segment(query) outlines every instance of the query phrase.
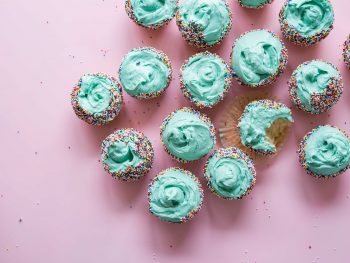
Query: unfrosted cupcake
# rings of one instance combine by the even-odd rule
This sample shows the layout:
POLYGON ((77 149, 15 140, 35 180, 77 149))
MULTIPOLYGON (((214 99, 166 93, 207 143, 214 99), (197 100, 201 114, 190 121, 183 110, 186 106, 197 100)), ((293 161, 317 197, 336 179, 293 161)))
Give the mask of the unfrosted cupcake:
POLYGON ((337 103, 341 96, 343 91, 343 82, 340 73, 335 66, 330 63, 319 60, 312 60, 302 64, 294 71, 288 84, 289 86, 289 92, 292 102, 304 111, 313 114, 318 114, 328 110, 337 103))
POLYGON ((226 0, 181 0, 179 9, 176 14, 176 22, 183 38, 190 44, 202 48, 206 48, 212 46, 221 42, 231 28, 232 23, 231 16, 231 12, 226 0))
POLYGON ((222 100, 224 96, 231 86, 231 73, 230 68, 223 59, 216 55, 209 52, 202 52, 190 57, 182 66, 180 70, 180 86, 186 98, 187 98, 197 106, 200 108, 207 107, 212 107, 222 100))
POLYGON ((96 74, 86 74, 81 77, 77 85, 73 89, 71 96, 71 104, 76 115, 81 119, 90 124, 97 125, 102 125, 111 122, 119 113, 123 100, 122 91, 120 85, 114 78, 102 73, 98 73, 96 74))
POLYGON ((237 148, 233 147, 229 148, 221 148, 215 151, 208 159, 205 165, 204 174, 205 178, 207 179, 210 190, 218 196, 228 200, 235 199, 241 199, 251 191, 256 181, 256 172, 253 160, 248 157, 244 152, 237 148))
POLYGON ((350 36, 349 34, 343 46, 343 59, 348 69, 349 68, 350 70, 350 36))
POLYGON ((299 152, 299 161, 307 173, 318 178, 324 178, 335 177, 348 169, 350 164, 350 140, 346 132, 336 127, 328 125, 323 126, 319 126, 307 134, 303 139, 300 145, 299 152))
POLYGON ((148 194, 149 208, 150 212, 162 220, 173 223, 183 223, 193 218, 197 214, 201 207, 203 199, 203 190, 197 178, 189 171, 178 168, 169 168, 159 173, 152 181, 149 186, 148 194))
POLYGON ((275 81, 280 74, 282 74, 287 64, 288 56, 287 50, 281 40, 272 32, 262 29, 247 32, 241 35, 235 42, 232 49, 231 58, 231 65, 234 77, 238 82, 238 83, 252 87, 256 87, 269 85, 275 81))
POLYGON ((152 166, 154 155, 154 153, 152 145, 148 139, 143 133, 131 128, 117 130, 107 137, 102 143, 102 152, 101 159, 105 170, 115 178, 120 179, 125 181, 138 179, 144 176, 148 173, 152 166))
POLYGON ((273 2, 273 0, 238 0, 238 3, 243 7, 255 9, 258 9, 263 7, 273 2))
POLYGON ((285 127, 290 125, 293 121, 291 110, 284 104, 269 100, 264 100, 254 101, 248 104, 239 120, 238 126, 240 134, 240 138, 243 145, 260 154, 267 155, 276 153, 276 141, 285 135, 285 127))
POLYGON ((216 142, 215 129, 212 123, 208 117, 200 112, 188 107, 184 107, 171 113, 162 123, 160 135, 161 135, 162 142, 168 154, 178 161, 184 163, 200 159, 206 155, 214 148, 216 142))
POLYGON ((128 54, 124 56, 119 69, 119 78, 124 90, 131 96, 140 99, 148 99, 157 97, 161 95, 169 85, 172 77, 172 70, 169 58, 162 52, 150 47, 132 49, 128 54))
POLYGON ((286 1, 281 10, 279 16, 279 20, 283 36, 293 43, 302 46, 309 46, 317 43, 328 36, 333 27, 334 18, 334 14, 332 6, 329 0, 286 0, 286 1))
POLYGON ((175 15, 177 8, 177 4, 178 0, 153 0, 149 1, 139 0, 125 0, 125 8, 128 15, 134 22, 141 26, 152 29, 157 29, 163 26, 169 22, 175 15))

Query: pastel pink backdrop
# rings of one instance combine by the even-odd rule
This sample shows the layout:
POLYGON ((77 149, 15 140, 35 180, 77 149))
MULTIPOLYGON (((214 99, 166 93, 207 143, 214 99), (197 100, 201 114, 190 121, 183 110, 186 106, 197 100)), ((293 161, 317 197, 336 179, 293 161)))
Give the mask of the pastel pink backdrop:
MULTIPOLYGON (((296 122, 285 146, 278 157, 258 167, 257 184, 251 195, 240 201, 227 201, 219 199, 207 190, 201 171, 205 160, 182 166, 169 158, 160 145, 159 127, 165 116, 178 107, 191 105, 183 96, 179 89, 178 70, 182 62, 197 51, 182 40, 174 21, 164 28, 154 32, 136 26, 125 14, 123 0, 77 0, 73 1, 33 0, 0 0, 0 69, 1 75, 0 132, 1 157, 0 162, 0 263, 123 262, 200 262, 291 263, 300 262, 349 263, 350 177, 349 171, 335 180, 319 181, 306 175, 297 161, 296 148, 303 135, 318 124, 334 124, 349 131, 350 74, 341 60, 342 45, 348 33, 349 5, 347 0, 332 1, 336 15, 335 27, 328 38, 317 46, 306 48, 297 47, 285 41, 290 54, 288 68, 275 85, 265 88, 290 106, 286 83, 292 72, 300 63, 315 58, 328 60, 338 66, 344 78, 345 90, 340 102, 328 113, 317 116, 311 116, 292 108, 296 122), (70 106, 70 90, 83 73, 102 71, 115 76, 122 57, 129 49, 141 46, 153 46, 166 52, 172 61, 174 77, 168 90, 159 99, 140 101, 125 95, 125 104, 118 118, 106 127, 91 127, 76 118, 70 106), (194 220, 185 225, 175 225, 162 222, 149 213, 146 199, 148 182, 160 171, 171 166, 181 166, 194 172, 200 179, 205 189, 204 207, 194 220), (99 158, 101 141, 115 129, 133 127, 141 130, 149 137, 155 148, 154 167, 144 180, 128 183, 116 181, 103 171, 99 158)), ((233 29, 222 44, 209 50, 216 52, 228 61, 232 43, 237 36, 250 29, 263 28, 275 31, 279 36, 278 13, 283 1, 277 0, 267 7, 258 11, 243 9, 233 0, 229 2, 233 15, 233 29)), ((250 90, 235 84, 225 100, 212 110, 203 110, 217 123, 223 110, 233 97, 250 90)))

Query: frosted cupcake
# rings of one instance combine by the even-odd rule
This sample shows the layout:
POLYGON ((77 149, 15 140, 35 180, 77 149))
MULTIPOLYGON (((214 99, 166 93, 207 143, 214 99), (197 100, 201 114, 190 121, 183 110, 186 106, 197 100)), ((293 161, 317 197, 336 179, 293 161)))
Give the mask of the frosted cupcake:
POLYGON ((287 50, 279 38, 274 33, 261 29, 247 32, 241 35, 235 42, 232 49, 231 58, 231 65, 234 77, 238 82, 240 84, 252 87, 266 86, 272 84, 280 74, 282 74, 287 64, 288 56, 287 50))
POLYGON ((349 34, 343 46, 343 59, 348 69, 350 69, 350 36, 349 34))
POLYGON ((258 9, 263 7, 273 2, 273 0, 238 0, 238 3, 243 7, 255 9, 258 9))
POLYGON ((239 149, 234 147, 229 148, 222 148, 215 151, 207 160, 204 171, 204 175, 208 182, 208 185, 211 191, 218 196, 228 200, 235 199, 241 199, 251 191, 256 181, 256 172, 253 161, 245 153, 239 149))
POLYGON ((201 207, 203 199, 203 190, 198 180, 191 172, 178 168, 168 168, 160 173, 154 178, 149 186, 148 194, 149 206, 149 211, 162 220, 173 223, 183 223, 193 218, 197 214, 201 207))
POLYGON ((229 7, 225 0, 218 0, 214 1, 210 0, 182 0, 179 9, 176 14, 176 22, 183 38, 190 44, 202 48, 206 48, 212 46, 221 42, 231 28, 232 23, 231 16, 231 12, 229 7))
POLYGON ((98 73, 96 74, 86 74, 81 77, 77 85, 73 89, 71 96, 71 104, 76 115, 82 120, 90 124, 97 125, 102 125, 111 122, 119 113, 123 100, 122 91, 120 85, 114 78, 102 73, 98 73))
POLYGON ((188 107, 184 107, 171 113, 163 122, 162 124, 160 133, 163 145, 168 154, 178 161, 184 163, 200 159, 206 155, 214 148, 216 142, 215 129, 212 123, 208 117, 200 112, 188 107))
POLYGON ((160 96, 166 89, 169 85, 172 77, 172 70, 169 58, 162 52, 150 47, 140 48, 132 49, 123 59, 119 69, 119 78, 124 90, 131 96, 140 99, 151 99, 160 96))
POLYGON ((288 84, 289 88, 289 92, 292 102, 304 111, 313 114, 318 114, 328 110, 337 103, 341 96, 343 91, 343 82, 340 73, 334 65, 320 60, 312 60, 314 61, 309 61, 302 64, 294 71, 288 84))
POLYGON ((157 29, 163 26, 169 22, 175 15, 177 8, 177 4, 178 0, 154 0, 150 1, 136 0, 125 0, 125 8, 128 15, 134 22, 141 26, 152 29, 157 29))
POLYGON ((333 28, 334 14, 332 6, 329 0, 287 0, 280 11, 279 20, 283 36, 293 43, 302 46, 309 46, 317 43, 328 36, 330 32, 333 28))
POLYGON ((319 126, 307 134, 303 139, 300 145, 299 152, 299 161, 307 173, 318 178, 324 178, 335 177, 340 174, 345 172, 349 168, 350 162, 350 140, 346 132, 336 127, 327 125, 323 126, 319 126))
POLYGON ((248 104, 239 120, 238 126, 240 134, 241 143, 245 146, 260 154, 266 155, 275 154, 276 152, 276 141, 285 134, 285 127, 293 122, 292 114, 290 109, 282 103, 278 103, 270 100, 261 100, 259 101, 254 101, 248 104), (272 127, 274 123, 274 127, 272 127))
POLYGON ((212 107, 222 100, 224 96, 231 86, 231 73, 230 68, 223 59, 216 55, 209 52, 204 52, 196 54, 188 59, 182 66, 180 70, 180 86, 185 96, 199 108, 208 107, 212 107))
POLYGON ((148 139, 143 133, 131 128, 117 130, 107 137, 102 143, 102 152, 101 159, 105 170, 115 178, 126 181, 139 179, 147 174, 151 168, 153 163, 154 153, 152 145, 148 139))

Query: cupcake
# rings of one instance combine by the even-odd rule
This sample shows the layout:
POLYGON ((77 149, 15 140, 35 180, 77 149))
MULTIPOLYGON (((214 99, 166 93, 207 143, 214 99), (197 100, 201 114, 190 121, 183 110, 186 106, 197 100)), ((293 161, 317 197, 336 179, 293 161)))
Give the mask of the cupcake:
POLYGON ((343 49, 343 59, 348 69, 349 68, 350 70, 350 36, 349 34, 344 44, 343 49))
POLYGON ((210 108, 222 100, 224 96, 231 86, 231 73, 230 68, 223 59, 216 55, 209 52, 204 52, 196 54, 188 59, 182 66, 180 70, 180 86, 185 96, 199 108, 208 107, 210 108))
POLYGON ((309 46, 317 43, 328 36, 333 27, 334 18, 334 14, 332 6, 329 0, 286 0, 286 1, 281 10, 279 16, 279 20, 283 36, 293 43, 302 46, 309 46))
POLYGON ((84 121, 90 124, 97 125, 102 125, 111 122, 119 113, 123 100, 122 91, 120 85, 114 78, 102 73, 95 74, 86 74, 81 77, 77 85, 73 89, 71 96, 71 103, 74 111, 77 116, 84 121))
POLYGON ((214 1, 210 0, 183 0, 176 14, 176 22, 183 38, 190 44, 202 48, 206 48, 212 46, 221 42, 231 28, 232 22, 230 8, 225 0, 218 0, 214 1))
POLYGON ((150 47, 145 47, 143 48, 132 49, 122 60, 119 70, 119 76, 122 87, 130 96, 140 99, 148 99, 157 97, 161 95, 169 85, 172 77, 172 70, 169 58, 162 52, 150 47))
POLYGON ((269 4, 273 2, 273 0, 238 0, 238 3, 243 7, 255 9, 258 9, 264 7, 264 6, 269 4))
POLYGON ((256 180, 256 172, 253 160, 248 157, 244 152, 237 148, 233 147, 229 148, 222 148, 215 151, 208 159, 205 165, 204 175, 208 182, 208 185, 211 191, 218 196, 229 200, 242 198, 250 192, 255 184, 256 180))
POLYGON ((266 86, 272 84, 283 71, 286 67, 288 58, 288 52, 281 40, 272 32, 262 29, 247 32, 241 35, 235 42, 232 49, 231 58, 231 65, 234 77, 238 82, 240 84, 252 87, 266 86))
POLYGON ((288 83, 290 96, 293 103, 299 108, 304 111, 313 114, 318 114, 328 110, 337 103, 343 92, 343 82, 340 73, 335 66, 330 63, 319 60, 312 60, 302 64, 294 71, 290 80, 288 83))
POLYGON ((200 159, 210 152, 214 147, 216 142, 215 129, 212 123, 208 117, 200 112, 188 107, 184 107, 171 113, 162 123, 160 135, 164 147, 168 154, 178 161, 184 163, 200 159))
POLYGON ((149 186, 148 194, 149 208, 150 212, 162 220, 173 223, 183 223, 193 218, 197 214, 201 207, 203 199, 203 191, 199 181, 191 172, 178 168, 169 168, 159 173, 151 182, 149 186))
POLYGON ((153 163, 154 153, 152 145, 148 139, 143 133, 131 128, 128 128, 115 131, 102 142, 102 152, 101 159, 105 170, 115 178, 126 181, 139 179, 147 174, 151 168, 153 163))
POLYGON ((350 140, 346 132, 336 127, 328 125, 323 126, 319 126, 310 132, 303 138, 298 151, 300 163, 307 173, 318 178, 324 178, 335 177, 348 169, 350 165, 350 140))
POLYGON ((253 101, 246 106, 244 111, 238 122, 238 126, 240 134, 240 138, 243 145, 260 154, 266 155, 275 154, 277 149, 276 146, 276 136, 281 136, 284 132, 286 126, 293 122, 291 110, 284 104, 269 100, 265 100, 253 101), (271 126, 275 124, 273 128, 271 126))
POLYGON ((169 22, 175 15, 177 8, 177 4, 178 0, 154 0, 150 1, 136 0, 125 0, 125 8, 128 15, 134 22, 143 27, 153 29, 157 29, 163 26, 169 22))

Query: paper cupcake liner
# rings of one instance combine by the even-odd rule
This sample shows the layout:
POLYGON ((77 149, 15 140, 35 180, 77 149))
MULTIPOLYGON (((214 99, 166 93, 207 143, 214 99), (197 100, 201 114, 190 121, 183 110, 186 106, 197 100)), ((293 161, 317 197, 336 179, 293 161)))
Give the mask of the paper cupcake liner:
MULTIPOLYGON (((219 123, 219 135, 221 143, 224 147, 236 147, 242 150, 250 156, 253 160, 258 162, 262 159, 266 158, 266 154, 255 150, 246 146, 242 144, 240 136, 240 130, 238 126, 241 117, 244 111, 246 106, 251 102, 259 100, 270 99, 268 100, 278 101, 277 97, 270 97, 267 93, 260 92, 250 95, 245 95, 237 96, 227 107, 219 123)), ((275 156, 283 147, 285 140, 288 135, 290 128, 291 124, 287 121, 283 120, 276 120, 266 132, 268 137, 269 137, 276 147, 276 151, 268 156, 275 156)))

